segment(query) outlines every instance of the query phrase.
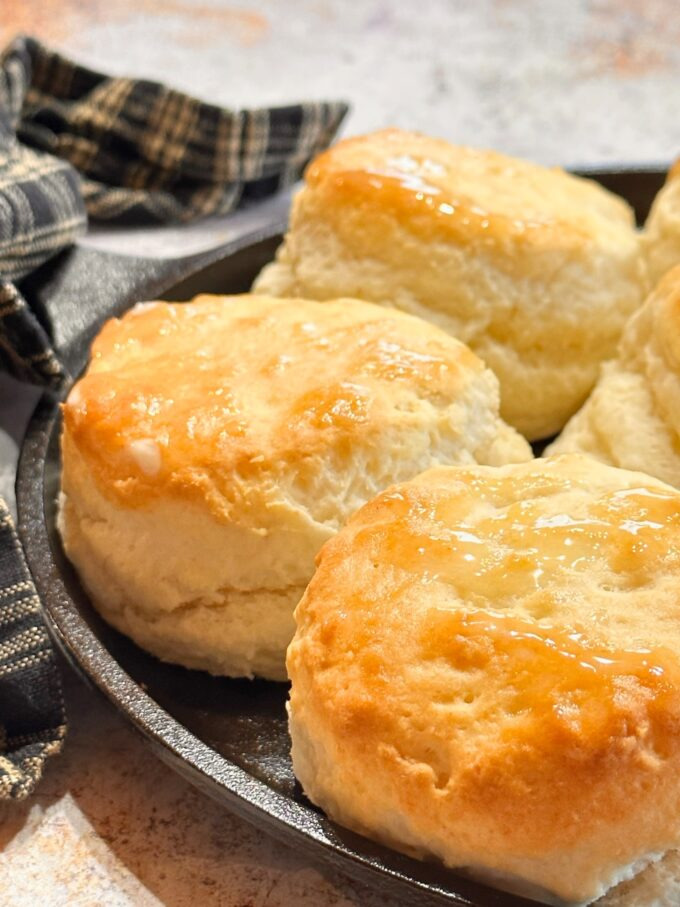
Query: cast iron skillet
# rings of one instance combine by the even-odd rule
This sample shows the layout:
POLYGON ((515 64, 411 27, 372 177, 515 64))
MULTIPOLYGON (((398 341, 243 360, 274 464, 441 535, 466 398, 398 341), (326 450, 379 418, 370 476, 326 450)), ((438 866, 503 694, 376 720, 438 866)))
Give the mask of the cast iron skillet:
MULTIPOLYGON (((52 635, 74 668, 87 680, 104 693, 144 736, 159 756, 182 775, 231 810, 297 848, 387 893, 424 905, 467 905, 471 907, 518 907, 537 903, 489 888, 435 865, 398 854, 336 826, 306 800, 292 774, 285 714, 286 684, 222 679, 159 662, 105 624, 93 610, 63 552, 55 526, 55 502, 60 476, 58 399, 46 394, 38 405, 28 429, 19 464, 17 489, 20 534, 52 635)), ((277 222, 267 229, 244 237, 217 250, 170 262, 111 255, 77 247, 31 278, 24 288, 38 309, 72 375, 84 369, 91 340, 105 318, 121 312, 137 301, 150 298, 185 299, 200 291, 233 293, 247 290, 261 266, 272 258, 285 225, 277 222)), ((663 180, 663 170, 618 170, 589 174, 630 200, 641 220, 663 180)))

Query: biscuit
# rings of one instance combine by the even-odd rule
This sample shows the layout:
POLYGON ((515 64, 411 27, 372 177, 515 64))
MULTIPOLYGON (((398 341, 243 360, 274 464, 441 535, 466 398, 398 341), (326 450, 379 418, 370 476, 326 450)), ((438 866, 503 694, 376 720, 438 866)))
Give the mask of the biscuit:
POLYGON ((314 160, 307 169, 303 187, 294 199, 289 229, 275 262, 264 268, 253 290, 274 295, 298 295, 321 300, 348 295, 387 305, 426 318, 470 346, 500 378, 502 417, 532 440, 554 435, 583 402, 596 379, 601 362, 613 355, 626 318, 641 303, 647 289, 646 272, 631 211, 625 202, 593 182, 493 152, 453 146, 443 141, 393 129, 342 141, 314 160))
POLYGON ((361 509, 319 553, 316 572, 296 611, 297 632, 287 654, 292 684, 289 711, 294 770, 307 795, 339 823, 416 856, 433 856, 504 887, 518 888, 549 901, 589 902, 678 846, 680 839, 680 492, 646 475, 615 469, 576 454, 496 468, 478 466, 438 467, 383 492, 361 509))
POLYGON ((572 418, 556 441, 547 449, 547 453, 584 452, 606 463, 647 473, 680 488, 680 266, 668 272, 640 309, 632 316, 623 333, 617 358, 604 366, 596 387, 580 411, 572 418))
POLYGON ((670 168, 664 185, 655 199, 642 232, 642 245, 652 285, 656 284, 666 272, 680 263, 680 159, 670 168))
POLYGON ((294 630, 293 611, 312 573, 315 553, 353 511, 392 481, 404 479, 436 463, 521 461, 532 455, 525 441, 499 419, 497 379, 467 347, 420 320, 359 301, 341 300, 327 303, 244 296, 199 298, 188 304, 153 303, 136 307, 119 320, 108 321, 94 345, 91 364, 64 404, 62 496, 59 523, 64 545, 96 607, 110 623, 162 659, 219 674, 285 679, 285 650, 294 630))

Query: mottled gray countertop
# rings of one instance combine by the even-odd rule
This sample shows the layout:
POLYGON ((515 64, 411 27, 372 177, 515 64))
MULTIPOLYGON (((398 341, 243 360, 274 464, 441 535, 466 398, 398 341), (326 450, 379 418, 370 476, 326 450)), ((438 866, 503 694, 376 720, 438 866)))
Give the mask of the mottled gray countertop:
MULTIPOLYGON (((421 0, 415 4, 368 0, 243 1, 237 8, 214 0, 3 0, 0 39, 5 41, 18 31, 33 33, 96 68, 160 79, 217 103, 240 106, 314 98, 347 98, 354 107, 344 126, 345 135, 389 125, 421 129, 458 142, 492 147, 547 163, 582 164, 669 162, 680 146, 680 9, 674 0, 490 0, 421 0)), ((187 785, 153 755, 105 702, 64 669, 71 727, 64 754, 50 764, 38 794, 26 804, 0 806, 0 888, 4 907, 107 905, 197 905, 229 907, 322 907, 390 905, 361 887, 322 870, 232 816, 187 785)), ((205 222, 184 230, 96 231, 86 241, 104 248, 165 256, 215 245, 286 205, 283 199, 258 212, 205 222)), ((33 397, 8 379, 0 379, 0 494, 10 491, 17 443, 33 397)))

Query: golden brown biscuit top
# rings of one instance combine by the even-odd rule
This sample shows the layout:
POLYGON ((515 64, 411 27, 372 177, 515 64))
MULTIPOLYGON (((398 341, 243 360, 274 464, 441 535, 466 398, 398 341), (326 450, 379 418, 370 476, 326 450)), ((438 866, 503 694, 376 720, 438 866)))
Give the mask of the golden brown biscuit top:
POLYGON ((88 460, 106 492, 133 506, 164 492, 234 495, 259 475, 273 475, 311 462, 310 472, 319 471, 318 453, 349 457, 351 444, 372 438, 377 447, 386 419, 408 419, 409 406, 416 400, 451 401, 483 372, 483 364, 468 348, 420 320, 353 299, 322 303, 248 296, 222 297, 203 296, 188 304, 151 303, 137 306, 121 318, 108 321, 93 346, 91 365, 72 390, 63 408, 66 434, 88 460))
POLYGON ((594 238, 602 242, 620 237, 622 227, 628 236, 634 218, 627 204, 592 181, 571 176, 559 168, 547 168, 491 151, 458 146, 417 133, 389 129, 339 142, 314 160, 306 170, 305 181, 310 190, 327 192, 348 204, 370 204, 373 219, 389 214, 413 230, 432 239, 449 236, 460 242, 511 240, 515 244, 545 243, 567 245, 594 238))
POLYGON ((534 855, 566 846, 627 809, 627 778, 649 784, 663 759, 680 753, 680 493, 646 476, 605 467, 584 457, 566 456, 494 470, 487 467, 441 467, 387 490, 359 511, 342 532, 324 546, 318 558, 318 569, 297 612, 298 634, 289 652, 289 672, 315 704, 315 716, 388 771, 404 772, 403 783, 414 784, 418 768, 420 796, 429 785, 436 792, 440 822, 454 823, 457 812, 500 852, 534 855))

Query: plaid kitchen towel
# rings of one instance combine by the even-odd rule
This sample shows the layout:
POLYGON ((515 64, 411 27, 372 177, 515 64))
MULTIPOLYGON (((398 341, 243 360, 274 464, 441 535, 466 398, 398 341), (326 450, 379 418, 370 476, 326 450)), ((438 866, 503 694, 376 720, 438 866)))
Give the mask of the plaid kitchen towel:
POLYGON ((47 757, 60 751, 66 730, 66 722, 59 675, 48 635, 42 620, 41 607, 7 508, 0 498, 0 798, 20 799, 31 793, 42 772, 43 765, 47 757))
MULTIPOLYGON (((229 212, 242 202, 266 196, 298 179, 308 160, 330 143, 348 109, 344 102, 318 102, 249 110, 228 110, 199 101, 154 82, 106 76, 69 61, 30 38, 17 38, 0 56, 0 280, 17 281, 75 239, 86 228, 86 211, 94 219, 133 223, 187 222, 202 216, 229 212)), ((58 387, 66 377, 50 348, 49 340, 38 319, 15 289, 0 288, 0 366, 21 378, 58 387)))
MULTIPOLYGON (((343 102, 319 102, 251 110, 225 110, 150 81, 109 77, 73 63, 30 38, 17 38, 0 56, 0 368, 21 379, 59 390, 68 377, 51 345, 48 331, 14 284, 83 233, 88 218, 131 223, 187 222, 202 216, 230 212, 241 202, 266 196, 298 179, 308 160, 330 143, 348 109, 343 102)), ((40 777, 45 759, 60 750, 66 725, 57 672, 32 582, 7 509, 0 499, 0 798, 20 798, 30 793, 40 777)))

